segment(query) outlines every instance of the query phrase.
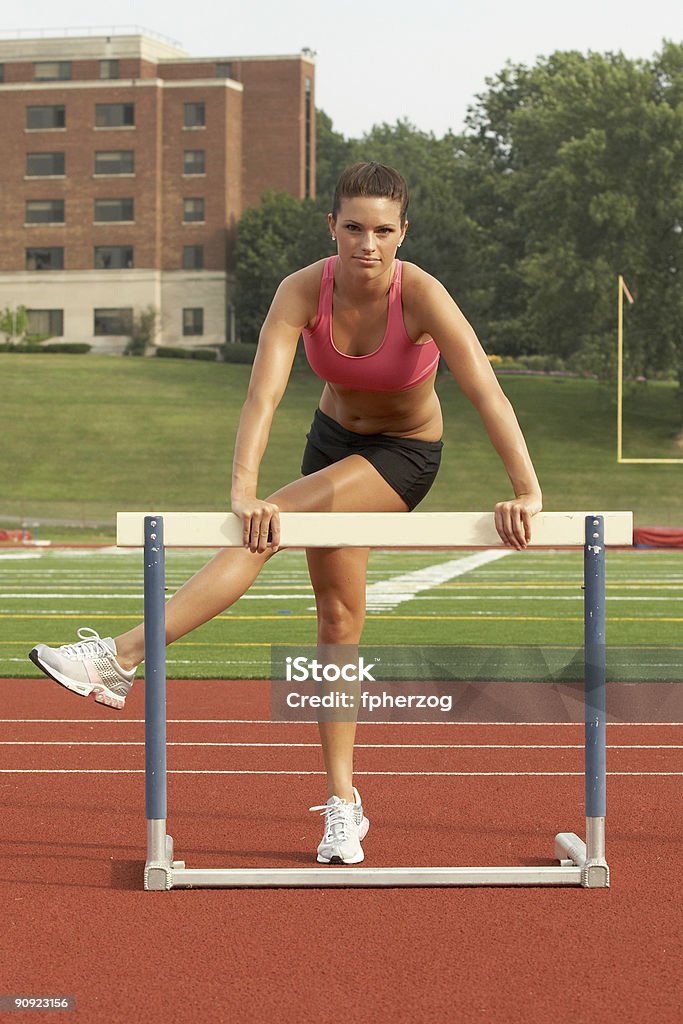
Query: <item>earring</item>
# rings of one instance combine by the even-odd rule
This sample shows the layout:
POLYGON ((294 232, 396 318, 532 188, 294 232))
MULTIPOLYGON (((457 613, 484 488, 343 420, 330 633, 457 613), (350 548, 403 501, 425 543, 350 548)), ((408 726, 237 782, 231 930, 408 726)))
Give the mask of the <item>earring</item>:
POLYGON ((332 235, 331 238, 331 239, 333 243, 336 242, 336 236, 332 235))

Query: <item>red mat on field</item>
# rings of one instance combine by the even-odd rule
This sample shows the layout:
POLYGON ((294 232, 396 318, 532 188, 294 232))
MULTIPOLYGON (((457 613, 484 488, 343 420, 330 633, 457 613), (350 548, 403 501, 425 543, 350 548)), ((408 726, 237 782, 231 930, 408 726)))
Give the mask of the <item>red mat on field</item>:
POLYGON ((10 542, 15 543, 20 543, 32 540, 32 535, 30 531, 22 529, 18 530, 14 530, 0 529, 0 543, 10 542))
POLYGON ((658 527, 639 527, 634 530, 634 536, 633 543, 637 546, 646 546, 676 548, 683 548, 683 529, 658 527))

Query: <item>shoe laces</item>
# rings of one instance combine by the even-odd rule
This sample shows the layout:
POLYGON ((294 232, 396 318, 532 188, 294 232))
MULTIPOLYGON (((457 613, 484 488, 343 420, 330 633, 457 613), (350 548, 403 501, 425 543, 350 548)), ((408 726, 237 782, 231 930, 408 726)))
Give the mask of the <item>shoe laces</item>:
POLYGON ((325 816, 325 841, 334 840, 342 842, 348 838, 348 828, 355 824, 353 816, 353 805, 339 798, 335 798, 335 802, 322 805, 317 805, 309 808, 310 812, 319 811, 325 816))
POLYGON ((97 631, 87 627, 81 627, 77 631, 80 641, 73 644, 62 645, 60 649, 66 657, 77 660, 83 658, 98 658, 104 656, 112 657, 112 651, 104 642, 97 631))

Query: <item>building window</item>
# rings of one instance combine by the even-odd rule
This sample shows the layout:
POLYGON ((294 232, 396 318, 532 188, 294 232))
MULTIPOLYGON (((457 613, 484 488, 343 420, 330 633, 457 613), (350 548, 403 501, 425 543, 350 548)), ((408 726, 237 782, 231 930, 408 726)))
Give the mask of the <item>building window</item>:
POLYGON ((203 335, 203 315, 204 311, 203 308, 183 308, 183 336, 194 336, 203 335))
POLYGON ((53 81, 70 80, 72 76, 72 65, 71 61, 42 61, 33 63, 34 81, 53 81))
POLYGON ((188 175, 205 174, 205 154, 204 150, 184 150, 183 173, 188 175))
POLYGON ((102 175, 107 175, 130 174, 134 173, 134 150, 125 150, 123 151, 98 151, 95 155, 95 174, 102 175))
POLYGON ((94 265, 96 269, 128 269, 133 268, 134 264, 133 257, 133 247, 129 246, 97 246, 94 250, 94 265))
POLYGON ((99 336, 126 336, 132 333, 133 311, 131 307, 125 308, 103 308, 94 310, 94 335, 99 336))
POLYGON ((63 152, 46 152, 42 153, 28 153, 26 160, 26 176, 32 177, 47 176, 64 176, 65 170, 65 160, 63 152))
POLYGON ((96 199, 94 202, 94 220, 97 222, 132 222, 134 219, 134 202, 133 198, 109 198, 107 199, 96 199))
POLYGON ((119 61, 116 59, 101 59, 99 63, 100 79, 117 79, 120 77, 119 72, 119 61))
POLYGON ((182 202, 184 203, 183 212, 183 222, 203 222, 205 218, 204 211, 204 198, 187 198, 182 202))
POLYGON ((183 247, 183 260, 182 265, 184 270, 202 269, 204 265, 204 247, 201 245, 189 245, 183 247))
POLYGON ((206 125, 205 114, 205 102, 192 102, 184 104, 184 127, 202 127, 206 125))
POLYGON ((65 105, 45 105, 43 106, 28 106, 26 109, 26 126, 28 130, 62 129, 65 128, 65 105))
POLYGON ((111 103, 109 104, 96 104, 96 112, 95 121, 96 127, 106 127, 110 128, 134 126, 135 122, 135 105, 132 103, 111 103))
POLYGON ((233 77, 232 72, 232 62, 220 61, 216 65, 216 76, 219 78, 224 77, 229 79, 233 77))
POLYGON ((4 83, 4 64, 0 64, 0 83, 4 83))
POLYGON ((39 271, 62 270, 64 267, 64 247, 43 247, 41 248, 27 248, 25 252, 25 266, 27 271, 39 271))
POLYGON ((64 318, 62 309, 27 309, 27 333, 29 336, 46 338, 53 337, 60 337, 64 335, 63 324, 64 318))
POLYGON ((55 199, 53 200, 30 200, 26 202, 26 223, 34 224, 37 223, 43 224, 48 223, 64 223, 64 199, 55 199))

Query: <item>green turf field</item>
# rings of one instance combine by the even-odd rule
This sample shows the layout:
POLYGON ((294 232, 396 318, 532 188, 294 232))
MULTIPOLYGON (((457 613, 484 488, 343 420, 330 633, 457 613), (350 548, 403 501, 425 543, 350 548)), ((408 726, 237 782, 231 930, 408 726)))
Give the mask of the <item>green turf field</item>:
MULTIPOLYGON (((113 540, 115 512, 120 509, 160 508, 218 510, 227 507, 233 438, 250 371, 245 366, 184 361, 97 356, 23 355, 0 354, 2 397, 0 404, 0 527, 24 520, 42 537, 57 540, 113 540), (83 531, 81 523, 96 522, 97 530, 83 531)), ((615 455, 615 400, 610 389, 596 381, 554 377, 505 377, 500 380, 517 410, 541 479, 546 508, 632 509, 639 525, 682 525, 682 465, 617 465, 615 455)), ((421 508, 427 511, 485 509, 510 494, 509 482, 477 416, 450 378, 442 378, 438 386, 444 410, 446 447, 440 478, 421 508)), ((321 383, 305 368, 297 366, 279 410, 262 470, 261 491, 264 495, 298 475, 304 436, 321 390, 321 383)), ((624 455, 681 457, 676 444, 676 392, 673 384, 650 384, 638 397, 626 395, 624 455)))
MULTIPOLYGON (((567 662, 583 643, 582 552, 542 552, 511 553, 419 593, 392 608, 369 610, 363 642, 372 645, 445 645, 505 649, 521 645, 568 648, 567 662)), ((56 550, 0 552, 0 676, 39 675, 25 655, 35 642, 58 644, 73 640, 78 626, 90 626, 106 637, 132 627, 142 616, 142 560, 139 552, 56 550)), ((268 565, 250 592, 228 611, 172 646, 167 653, 169 678, 269 678, 271 644, 315 644, 315 611, 303 553, 283 550, 268 565)), ((618 678, 683 678, 683 552, 611 551, 607 563, 607 633, 609 646, 617 650, 618 678)), ((379 552, 372 552, 368 578, 370 593, 392 577, 462 556, 464 552, 379 552)), ((207 560, 204 552, 174 550, 167 554, 167 585, 171 592, 207 560)))
MULTIPOLYGON (((162 508, 208 510, 227 509, 232 442, 248 379, 249 367, 170 360, 0 354, 1 393, 0 526, 26 521, 40 538, 60 542, 113 542, 115 512, 120 509, 162 508)), ((417 595, 393 609, 370 609, 363 641, 369 644, 452 644, 506 648, 516 645, 560 645, 576 650, 582 645, 582 554, 536 552, 510 555, 417 595)), ((502 377, 501 382, 518 412, 543 486, 546 509, 632 509, 640 525, 683 525, 681 465, 617 465, 615 457, 615 405, 611 392, 598 382, 558 377, 502 377)), ((88 624, 108 636, 128 628, 142 616, 141 554, 102 551, 12 550, 0 549, 0 675, 35 675, 24 654, 35 642, 62 643, 73 639, 77 628, 88 624)), ((303 554, 281 551, 246 597, 229 611, 170 648, 170 677, 267 676, 271 644, 315 642, 315 612, 303 554)), ((679 676, 683 612, 683 554, 671 552, 612 552, 608 558, 608 642, 616 647, 630 647, 637 666, 647 661, 679 676)), ((445 458, 437 484, 421 507, 426 511, 486 509, 511 493, 507 479, 475 413, 449 378, 438 384, 445 420, 445 458)), ((322 385, 306 368, 296 367, 278 414, 262 469, 260 493, 266 494, 297 475, 303 442, 322 385)), ((657 383, 625 407, 625 455, 677 456, 674 386, 657 383)), ((457 556, 457 552, 372 552, 369 585, 457 556)), ((174 589, 205 560, 205 553, 174 551, 168 555, 168 588, 174 589)))

